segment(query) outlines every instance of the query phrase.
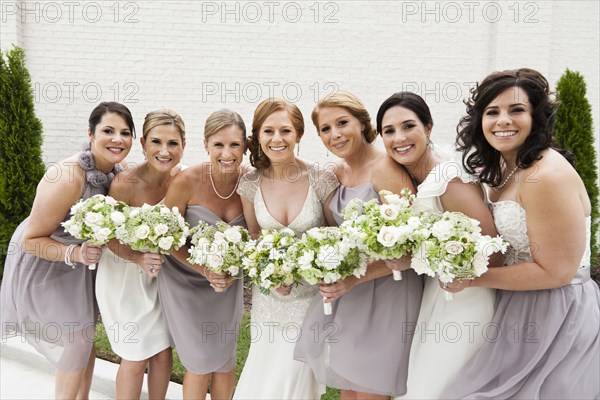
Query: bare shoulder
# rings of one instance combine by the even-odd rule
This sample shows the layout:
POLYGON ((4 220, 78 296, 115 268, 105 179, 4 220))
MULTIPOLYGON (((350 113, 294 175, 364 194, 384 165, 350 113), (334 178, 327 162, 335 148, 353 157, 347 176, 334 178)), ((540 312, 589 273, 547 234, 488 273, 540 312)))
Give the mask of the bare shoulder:
POLYGON ((550 212, 569 206, 576 206, 580 204, 586 212, 589 207, 589 203, 583 182, 576 171, 562 155, 554 150, 548 149, 541 153, 543 157, 529 168, 522 171, 523 175, 519 186, 518 197, 520 202, 526 207, 534 207, 539 210, 550 212))
POLYGON ((547 192, 559 189, 563 190, 565 189, 574 190, 584 184, 576 171, 561 154, 551 149, 546 149, 542 154, 542 158, 534 163, 531 167, 521 172, 519 191, 519 195, 534 195, 538 196, 547 192))
POLYGON ((210 172, 209 168, 208 163, 202 163, 187 168, 176 175, 173 181, 170 186, 170 190, 172 188, 176 190, 189 190, 190 187, 200 185, 208 179, 208 175, 210 172))
POLYGON ((72 193, 78 196, 82 193, 85 182, 85 172, 78 163, 78 156, 74 155, 48 167, 37 187, 38 194, 45 192, 50 193, 61 193, 69 198, 72 193))
POLYGON ((412 192, 416 192, 410 176, 404 167, 396 162, 386 154, 386 155, 379 158, 374 162, 372 176, 372 181, 377 190, 381 190, 386 189, 396 193, 405 188, 409 188, 412 192))

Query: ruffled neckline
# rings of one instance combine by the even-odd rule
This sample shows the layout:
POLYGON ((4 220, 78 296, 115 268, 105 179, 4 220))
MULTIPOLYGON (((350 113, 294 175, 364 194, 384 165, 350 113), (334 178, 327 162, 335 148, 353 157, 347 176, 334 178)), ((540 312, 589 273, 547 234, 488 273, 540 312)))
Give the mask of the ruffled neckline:
POLYGON ((115 164, 113 168, 109 173, 105 173, 97 169, 93 155, 90 146, 90 142, 87 141, 82 144, 82 150, 79 156, 78 162, 81 168, 86 171, 86 181, 91 185, 98 188, 103 187, 108 188, 114 176, 124 169, 119 164, 115 164))

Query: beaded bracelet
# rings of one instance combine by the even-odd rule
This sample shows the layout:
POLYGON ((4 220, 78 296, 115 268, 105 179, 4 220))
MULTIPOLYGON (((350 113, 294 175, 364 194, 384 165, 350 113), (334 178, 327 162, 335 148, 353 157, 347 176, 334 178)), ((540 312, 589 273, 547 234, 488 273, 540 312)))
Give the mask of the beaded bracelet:
POLYGON ((71 266, 73 270, 74 268, 75 270, 75 263, 72 259, 72 257, 74 250, 78 245, 74 244, 70 244, 72 245, 69 245, 65 253, 64 261, 66 265, 71 266))

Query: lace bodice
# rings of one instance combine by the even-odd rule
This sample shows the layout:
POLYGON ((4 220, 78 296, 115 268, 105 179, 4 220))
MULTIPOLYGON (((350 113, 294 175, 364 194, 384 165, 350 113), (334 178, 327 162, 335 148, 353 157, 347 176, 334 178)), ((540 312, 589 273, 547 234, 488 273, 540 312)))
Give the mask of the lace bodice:
MULTIPOLYGON (((491 203, 492 210, 496 227, 498 232, 510 245, 504 256, 504 265, 510 265, 532 261, 531 247, 527 233, 526 213, 519 203, 509 200, 491 203)), ((591 217, 586 217, 586 248, 579 266, 580 269, 590 266, 591 248, 590 249, 591 227, 591 217)))
MULTIPOLYGON (((289 296, 282 296, 273 289, 268 296, 263 295, 257 287, 253 288, 252 303, 252 323, 274 323, 276 327, 282 328, 287 323, 301 324, 311 299, 318 291, 318 286, 312 286, 305 283, 293 287, 289 296)), ((308 163, 309 188, 302 209, 298 215, 287 227, 293 230, 297 236, 314 227, 325 225, 325 218, 323 212, 323 202, 327 197, 339 184, 336 177, 331 171, 319 168, 317 164, 308 163)), ((258 224, 263 229, 280 229, 285 227, 270 214, 265 204, 260 187, 262 173, 256 169, 247 173, 240 181, 238 193, 252 201, 258 224)))

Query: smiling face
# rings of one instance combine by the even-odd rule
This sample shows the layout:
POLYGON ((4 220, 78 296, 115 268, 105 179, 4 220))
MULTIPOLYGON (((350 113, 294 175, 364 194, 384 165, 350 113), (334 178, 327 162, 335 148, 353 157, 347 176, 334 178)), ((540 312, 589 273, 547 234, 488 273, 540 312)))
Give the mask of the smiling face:
POLYGON ((362 132, 364 128, 363 124, 347 110, 341 107, 324 107, 319 110, 318 117, 318 133, 323 143, 329 151, 341 158, 349 157, 358 149, 367 144, 366 140, 362 132))
POLYGON ((418 164, 429 150, 428 144, 431 131, 431 126, 425 126, 413 111, 401 106, 395 106, 388 109, 383 116, 381 129, 384 145, 387 152, 394 160, 400 164, 408 166, 414 166, 418 164))
POLYGON ((131 148, 133 139, 132 132, 126 122, 119 114, 113 113, 106 113, 101 117, 100 121, 96 126, 94 132, 88 131, 91 144, 91 150, 95 160, 96 164, 99 169, 108 171, 117 163, 121 162, 129 152, 131 148))
POLYGON ((482 122, 482 129, 486 140, 492 147, 500 152, 505 159, 515 159, 519 150, 531 132, 532 126, 532 107, 527 94, 521 87, 512 87, 502 92, 501 94, 488 104, 483 113, 482 122))
POLYGON ((156 169, 160 171, 169 171, 180 162, 185 147, 185 143, 182 138, 179 130, 175 125, 158 125, 149 130, 145 136, 141 139, 141 143, 147 158, 149 164, 156 169))
POLYGON ((294 159, 294 147, 300 140, 300 136, 294 126, 288 112, 284 110, 280 110, 272 113, 268 116, 260 127, 259 140, 262 152, 267 156, 272 163, 277 162, 285 162, 294 159))
POLYGON ((245 144, 244 135, 241 129, 235 125, 231 125, 217 131, 205 140, 205 148, 210 158, 211 165, 214 171, 224 174, 231 173, 237 173, 242 162, 245 149, 245 144))

